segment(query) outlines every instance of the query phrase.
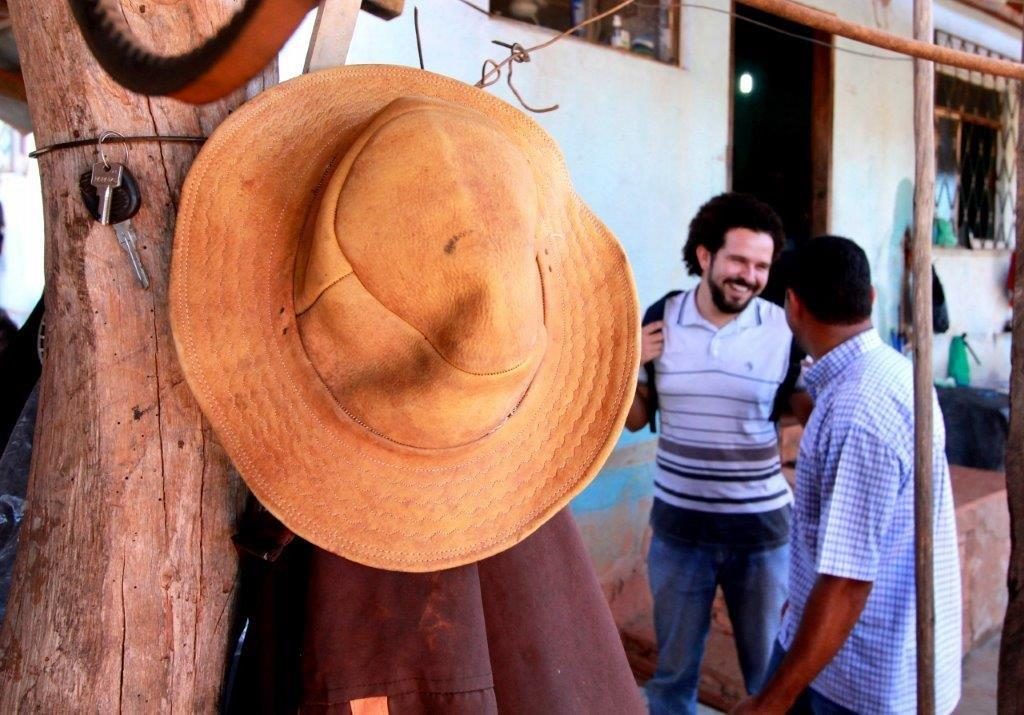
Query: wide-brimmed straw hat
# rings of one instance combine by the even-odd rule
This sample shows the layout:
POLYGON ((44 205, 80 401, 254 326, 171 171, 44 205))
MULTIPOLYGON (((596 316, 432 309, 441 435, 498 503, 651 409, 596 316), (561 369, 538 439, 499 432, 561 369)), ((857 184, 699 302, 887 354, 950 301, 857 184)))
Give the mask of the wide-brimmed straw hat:
POLYGON ((633 280, 620 244, 574 193, 558 147, 534 121, 486 92, 428 72, 398 67, 351 66, 304 76, 268 90, 230 116, 204 145, 185 182, 176 231, 170 293, 173 336, 188 384, 239 472, 260 502, 296 534, 325 549, 368 566, 401 571, 434 571, 478 560, 512 546, 537 529, 590 481, 614 446, 632 400, 639 355, 639 321, 633 280))

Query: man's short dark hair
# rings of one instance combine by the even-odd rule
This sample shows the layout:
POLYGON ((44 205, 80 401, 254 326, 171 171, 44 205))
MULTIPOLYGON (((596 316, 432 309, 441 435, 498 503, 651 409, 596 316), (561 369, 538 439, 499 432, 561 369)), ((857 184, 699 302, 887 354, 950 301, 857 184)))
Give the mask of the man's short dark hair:
POLYGON ((790 265, 789 286, 814 318, 823 323, 834 325, 852 325, 870 318, 872 307, 872 288, 869 262, 864 250, 850 239, 838 236, 824 235, 806 242, 794 251, 790 265))
POLYGON ((739 193, 722 193, 704 204, 690 223, 688 239, 683 249, 683 259, 690 275, 702 276, 702 270, 697 257, 697 246, 704 246, 713 256, 724 245, 725 235, 730 229, 743 228, 770 235, 774 243, 773 262, 783 250, 785 237, 781 220, 778 215, 770 206, 750 195, 739 193))

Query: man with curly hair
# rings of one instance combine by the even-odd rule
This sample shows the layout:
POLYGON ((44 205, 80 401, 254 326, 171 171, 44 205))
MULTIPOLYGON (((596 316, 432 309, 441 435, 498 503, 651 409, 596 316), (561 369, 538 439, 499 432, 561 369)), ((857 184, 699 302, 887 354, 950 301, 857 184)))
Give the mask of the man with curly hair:
POLYGON ((650 519, 653 533, 648 559, 658 651, 658 668, 646 687, 651 714, 696 712, 699 673, 716 587, 723 588, 747 690, 755 694, 763 683, 787 590, 791 492, 781 470, 775 421, 781 405, 787 402, 800 367, 783 309, 758 297, 785 242, 781 220, 769 206, 746 194, 726 193, 709 200, 692 220, 682 256, 690 274, 701 277, 696 288, 670 294, 650 308, 643 331, 641 362, 645 364, 626 425, 633 432, 654 421, 655 408, 660 415, 661 432, 657 447, 653 506, 650 519))

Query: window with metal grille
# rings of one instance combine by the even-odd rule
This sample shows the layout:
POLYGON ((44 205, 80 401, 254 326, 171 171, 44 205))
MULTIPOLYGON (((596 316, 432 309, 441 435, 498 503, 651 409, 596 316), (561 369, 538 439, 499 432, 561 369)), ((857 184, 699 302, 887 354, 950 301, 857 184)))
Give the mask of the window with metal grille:
MULTIPOLYGON (((614 17, 610 16, 577 31, 577 36, 590 42, 604 45, 671 64, 678 64, 679 52, 679 6, 671 0, 651 0, 622 8, 614 17)), ((564 31, 619 4, 619 0, 490 0, 490 12, 495 15, 507 17, 560 31, 564 31)))
MULTIPOLYGON (((966 247, 1006 248, 1014 245, 1016 217, 1016 162, 1018 99, 1011 82, 1000 77, 937 65, 935 88, 936 118, 936 225, 939 243, 954 243, 966 247)), ((986 56, 1010 59, 1001 54, 945 32, 936 31, 935 44, 986 56)))

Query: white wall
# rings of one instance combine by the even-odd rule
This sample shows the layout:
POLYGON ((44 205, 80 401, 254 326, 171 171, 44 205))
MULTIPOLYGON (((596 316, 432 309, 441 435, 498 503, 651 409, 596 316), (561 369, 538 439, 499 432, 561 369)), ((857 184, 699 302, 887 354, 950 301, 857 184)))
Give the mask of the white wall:
MULTIPOLYGON (((37 162, 23 157, 24 161, 20 162, 9 171, 0 172, 0 201, 3 207, 5 224, 3 252, 0 256, 0 308, 4 309, 15 324, 20 325, 26 320, 42 294, 44 280, 43 257, 44 236, 43 223, 42 194, 37 162)), ((35 149, 30 136, 26 151, 35 149)))
MULTIPOLYGON (((559 111, 534 116, 560 144, 579 193, 622 241, 632 262, 642 303, 647 304, 669 289, 690 284, 678 257, 689 220, 702 202, 728 187, 730 19, 723 13, 688 7, 682 9, 682 68, 668 66, 570 38, 536 54, 532 63, 515 67, 516 86, 532 105, 561 104, 559 111)), ((837 37, 835 47, 889 57, 881 60, 837 50, 834 61, 834 124, 829 231, 851 237, 864 247, 870 259, 878 297, 874 319, 885 340, 897 326, 902 276, 902 239, 912 220, 914 156, 912 63, 908 59, 837 37)), ((549 38, 555 33, 514 21, 489 18, 453 0, 418 3, 426 69, 475 83, 483 58, 503 58, 505 50, 490 43, 494 39, 531 45, 549 38)), ((361 12, 348 61, 418 65, 411 7, 399 18, 388 23, 361 12)), ((935 11, 936 27, 1008 54, 1019 53, 1020 41, 1008 27, 952 0, 938 0, 935 11)), ((912 36, 912 0, 817 0, 807 3, 846 19, 906 36, 912 36)), ((960 331, 987 335, 975 343, 992 343, 990 382, 1009 375, 1009 361, 984 311, 958 306, 960 331)), ((282 79, 300 72, 311 23, 307 23, 282 55, 282 79)), ((986 271, 979 257, 947 255, 942 258, 943 272, 986 271)), ((994 285, 972 295, 971 305, 998 298, 994 285)), ((936 375, 945 375, 945 345, 936 345, 936 375)), ((487 90, 519 106, 503 82, 487 90)), ((729 0, 711 0, 708 4, 721 11, 730 8, 729 0)))
POLYGON ((1003 330, 1008 316, 1009 305, 1005 289, 1010 259, 1009 251, 953 249, 936 249, 934 264, 946 296, 951 328, 946 334, 936 336, 934 347, 935 378, 941 378, 947 375, 949 342, 952 336, 966 333, 968 343, 978 356, 981 366, 970 359, 972 385, 1008 390, 1011 338, 1011 334, 1003 330))
MULTIPOLYGON (((684 280, 680 251, 688 222, 702 202, 725 189, 727 179, 729 18, 724 14, 685 9, 681 42, 684 70, 570 38, 536 54, 532 63, 516 66, 514 77, 519 92, 533 105, 560 104, 559 111, 533 116, 560 144, 578 192, 624 244, 632 262, 642 303, 648 303, 684 280)), ((518 22, 488 18, 459 3, 448 1, 421 5, 420 23, 427 69, 475 83, 484 57, 501 58, 506 52, 490 40, 517 41, 527 46, 549 39, 554 33, 518 22)), ((387 24, 364 14, 360 17, 350 57, 353 62, 393 62, 417 65, 411 11, 387 24)), ((503 81, 488 90, 518 106, 503 81)), ((726 0, 714 0, 709 4, 725 9, 730 5, 726 0)))
MULTIPOLYGON (((684 274, 680 252, 689 221, 703 202, 726 188, 729 125, 729 17, 723 13, 684 8, 681 43, 684 69, 570 38, 536 54, 531 63, 516 66, 513 80, 523 97, 535 107, 558 103, 560 110, 532 116, 557 140, 566 158, 577 191, 624 245, 633 266, 642 305, 648 304, 668 290, 691 281, 684 274)), ((436 0, 419 4, 425 68, 475 84, 483 59, 507 57, 507 50, 490 43, 495 39, 529 46, 550 38, 554 32, 511 20, 491 19, 453 0, 436 0)), ((418 66, 412 8, 408 4, 404 15, 388 23, 361 12, 349 56, 349 63, 386 63, 418 66)), ((301 72, 309 24, 282 56, 282 78, 301 72)), ((519 107, 503 80, 487 90, 519 107)), ((708 5, 727 10, 729 0, 708 0, 708 5)))
MULTIPOLYGON (((875 323, 885 340, 897 326, 902 270, 902 239, 912 218, 914 155, 912 101, 913 93, 912 63, 898 55, 836 37, 836 47, 890 58, 876 59, 836 50, 834 60, 834 115, 830 231, 856 240, 865 250, 871 263, 873 280, 878 297, 874 312, 875 323)), ((894 0, 889 4, 867 0, 820 0, 811 4, 848 20, 903 35, 912 35, 911 0, 894 0)))

